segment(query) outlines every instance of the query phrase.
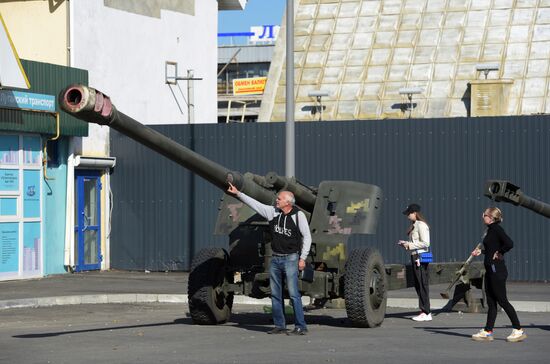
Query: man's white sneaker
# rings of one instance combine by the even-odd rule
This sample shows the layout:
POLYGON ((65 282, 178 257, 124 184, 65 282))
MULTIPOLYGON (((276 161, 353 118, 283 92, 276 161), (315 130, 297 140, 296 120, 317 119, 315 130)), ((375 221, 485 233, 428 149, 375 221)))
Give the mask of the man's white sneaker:
POLYGON ((510 342, 519 342, 524 340, 527 336, 524 331, 525 330, 519 329, 513 329, 511 334, 507 337, 507 341, 510 342))
POLYGON ((417 316, 413 317, 412 316, 412 320, 420 322, 427 321, 432 321, 432 316, 430 312, 430 314, 426 314, 423 312, 417 316))
POLYGON ((493 333, 485 330, 483 329, 482 329, 477 333, 472 335, 472 339, 476 341, 492 341, 494 340, 493 335, 493 333))

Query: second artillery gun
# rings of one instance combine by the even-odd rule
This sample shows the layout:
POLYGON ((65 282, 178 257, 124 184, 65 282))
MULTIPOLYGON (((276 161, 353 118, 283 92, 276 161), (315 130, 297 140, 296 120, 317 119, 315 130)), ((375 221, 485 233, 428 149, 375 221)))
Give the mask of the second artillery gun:
POLYGON ((526 195, 519 187, 508 181, 500 180, 488 180, 485 184, 484 195, 497 202, 505 202, 510 203, 516 206, 522 206, 550 219, 550 205, 526 195))
MULTIPOLYGON (((375 327, 382 323, 386 312, 387 290, 413 286, 410 268, 400 264, 385 265, 379 250, 369 247, 348 251, 346 242, 351 234, 375 234, 381 207, 382 191, 378 186, 352 181, 323 181, 316 187, 307 186, 292 178, 283 177, 271 172, 264 176, 232 171, 200 155, 118 111, 111 102, 110 98, 95 89, 80 85, 71 85, 60 93, 59 102, 63 110, 85 121, 109 126, 199 175, 225 192, 231 181, 239 190, 265 204, 273 204, 279 191, 288 190, 294 193, 297 206, 305 212, 310 224, 312 243, 308 264, 314 267, 313 277, 300 280, 300 292, 320 302, 343 298, 348 318, 357 327, 375 327)), ((230 316, 234 295, 238 294, 258 298, 268 297, 270 293, 268 269, 272 254, 268 224, 240 201, 228 195, 223 196, 214 233, 229 235, 228 249, 206 248, 198 252, 192 261, 188 287, 190 314, 195 324, 216 324, 226 322, 230 316)), ((434 284, 451 281, 461 264, 456 263, 434 263, 430 265, 430 282, 434 284)), ((480 265, 472 264, 462 279, 467 282, 472 281, 479 289, 483 272, 480 265)))

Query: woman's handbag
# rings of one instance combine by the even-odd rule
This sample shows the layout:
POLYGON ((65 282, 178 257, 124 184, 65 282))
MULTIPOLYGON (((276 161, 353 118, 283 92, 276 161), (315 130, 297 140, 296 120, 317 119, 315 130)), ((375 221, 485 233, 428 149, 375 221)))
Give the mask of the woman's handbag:
POLYGON ((427 251, 429 252, 420 253, 419 255, 419 259, 420 263, 432 263, 433 261, 433 256, 431 251, 427 251))

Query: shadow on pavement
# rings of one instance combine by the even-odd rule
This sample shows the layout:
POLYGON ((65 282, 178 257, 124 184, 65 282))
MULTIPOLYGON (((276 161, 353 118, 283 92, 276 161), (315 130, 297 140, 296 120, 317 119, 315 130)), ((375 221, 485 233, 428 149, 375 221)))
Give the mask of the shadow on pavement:
MULTIPOLYGON (((427 332, 452 336, 456 336, 468 338, 471 338, 471 335, 473 334, 483 326, 481 322, 480 326, 470 327, 415 327, 413 328, 423 330, 427 332), (451 330, 473 330, 471 334, 465 334, 454 331, 448 331, 451 330)), ((532 324, 528 325, 524 325, 523 328, 527 330, 534 329, 539 329, 547 331, 550 331, 550 325, 535 325, 532 324)), ((512 330, 512 326, 510 325, 495 327, 495 330, 512 330)))
POLYGON ((187 318, 183 318, 181 319, 177 319, 172 322, 167 322, 146 324, 138 325, 112 326, 90 329, 86 329, 69 331, 29 334, 15 335, 11 337, 18 338, 30 339, 37 338, 45 338, 50 337, 83 333, 96 332, 117 330, 126 329, 130 329, 152 327, 156 327, 172 325, 191 324, 191 320, 187 318))
MULTIPOLYGON (((267 332, 273 328, 273 323, 270 314, 262 313, 232 313, 230 321, 225 325, 233 325, 246 330, 262 332, 267 332)), ((308 325, 318 325, 334 327, 351 327, 350 321, 346 318, 337 318, 329 316, 308 314, 306 317, 306 321, 308 325)), ((292 327, 294 323, 291 317, 287 317, 287 327, 293 328, 292 327)))
POLYGON ((550 325, 537 325, 529 324, 531 325, 526 325, 522 327, 526 329, 529 328, 537 328, 546 331, 550 331, 550 325))
POLYGON ((386 313, 385 318, 398 318, 410 320, 411 318, 411 316, 416 316, 420 312, 416 311, 410 311, 408 312, 390 313, 386 313))
MULTIPOLYGON (((426 328, 414 327, 417 329, 422 329, 427 332, 437 334, 441 334, 451 336, 455 336, 467 338, 471 338, 471 334, 464 334, 453 331, 448 331, 446 330, 453 329, 457 329, 455 328, 445 328, 441 329, 435 328, 426 328)), ((459 329, 467 329, 463 327, 462 327, 459 329)), ((475 330, 479 329, 476 326, 475 330)), ((471 329, 474 330, 474 328, 471 329)), ((474 333, 476 332, 471 332, 474 333)))
MULTIPOLYGON (((270 314, 262 313, 233 313, 228 324, 234 324, 248 330, 255 331, 269 331, 273 326, 273 322, 270 314)), ((310 313, 306 315, 306 321, 308 325, 315 325, 346 328, 354 327, 347 317, 334 317, 327 315, 314 315, 310 313)), ((418 311, 413 311, 409 312, 391 313, 386 313, 385 318, 395 318, 407 320, 410 320, 411 316, 417 315, 418 311)), ((292 316, 287 316, 287 326, 292 326, 293 324, 292 316)))

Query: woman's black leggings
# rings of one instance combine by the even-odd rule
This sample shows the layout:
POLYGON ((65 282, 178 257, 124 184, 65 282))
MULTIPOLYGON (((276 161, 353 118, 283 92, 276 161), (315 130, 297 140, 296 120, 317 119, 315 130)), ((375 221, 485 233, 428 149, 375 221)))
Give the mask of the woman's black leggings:
POLYGON ((507 271, 505 264, 496 264, 495 272, 493 272, 493 268, 495 265, 486 267, 485 282, 485 290, 488 308, 487 319, 485 329, 487 331, 491 331, 493 330, 497 315, 497 303, 503 308, 515 329, 520 329, 521 327, 517 314, 514 308, 507 299, 506 289, 507 271))

